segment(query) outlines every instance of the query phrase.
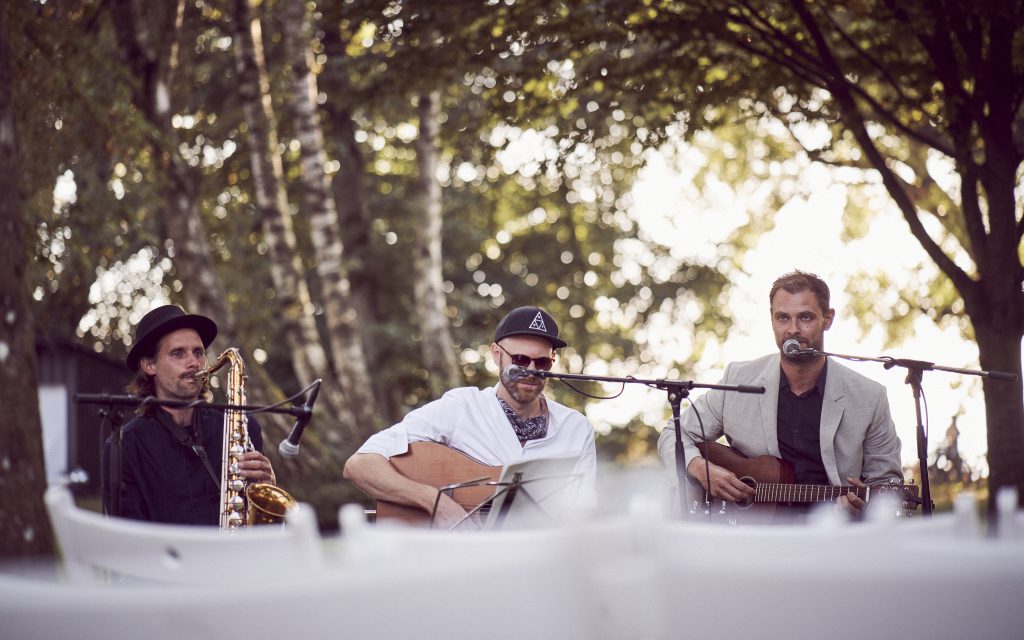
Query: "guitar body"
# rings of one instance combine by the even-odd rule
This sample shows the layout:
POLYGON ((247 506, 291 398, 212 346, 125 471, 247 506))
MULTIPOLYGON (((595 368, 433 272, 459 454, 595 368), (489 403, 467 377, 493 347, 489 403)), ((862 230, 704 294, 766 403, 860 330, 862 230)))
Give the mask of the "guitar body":
POLYGON ((755 482, 770 483, 792 484, 795 480, 795 473, 792 464, 787 461, 768 455, 763 455, 755 457, 747 457, 734 448, 715 442, 697 444, 703 456, 710 461, 731 471, 741 478, 750 476, 755 482))
MULTIPOLYGON (((748 486, 755 487, 760 483, 791 484, 795 482, 795 470, 790 462, 768 455, 748 457, 731 447, 715 442, 709 442, 696 445, 705 459, 734 473, 748 486)), ((742 518, 749 523, 757 522, 766 523, 774 520, 777 503, 771 502, 755 503, 753 498, 741 503, 731 503, 737 508, 745 511, 742 518)), ((724 503, 720 511, 725 515, 724 503)))
MULTIPOLYGON (((412 480, 438 488, 453 484, 478 480, 497 482, 503 467, 486 465, 455 449, 434 442, 417 442, 410 444, 408 452, 390 459, 391 464, 399 473, 412 480)), ((418 526, 430 526, 430 515, 417 508, 378 499, 376 510, 377 521, 396 521, 418 526)), ((480 485, 453 489, 451 497, 468 512, 492 498, 495 492, 495 486, 482 484, 480 485)))
MULTIPOLYGON (((742 503, 732 503, 740 510, 745 510, 742 520, 764 522, 776 520, 776 507, 779 503, 800 504, 823 502, 834 502, 847 493, 853 493, 868 503, 873 495, 895 494, 900 502, 900 515, 909 516, 920 503, 918 486, 911 484, 905 485, 895 482, 867 487, 795 484, 795 475, 793 465, 787 461, 768 455, 748 457, 731 447, 715 442, 698 443, 698 448, 706 459, 735 473, 742 481, 755 490, 754 495, 742 503)), ((718 515, 726 515, 726 502, 722 502, 718 515)), ((730 521, 734 521, 735 517, 730 516, 730 521)))

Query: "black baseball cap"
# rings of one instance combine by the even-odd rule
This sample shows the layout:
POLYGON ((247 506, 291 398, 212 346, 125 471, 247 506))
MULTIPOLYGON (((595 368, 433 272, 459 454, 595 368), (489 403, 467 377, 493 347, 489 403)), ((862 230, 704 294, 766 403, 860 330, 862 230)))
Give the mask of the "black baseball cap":
POLYGON ((543 338, 549 341, 553 348, 567 347, 567 343, 558 337, 558 326, 550 314, 537 306, 525 306, 516 308, 507 314, 499 323, 496 328, 494 341, 497 342, 507 337, 521 335, 528 335, 543 338))
POLYGON ((191 328, 197 331, 205 348, 208 348, 215 338, 218 331, 216 324, 210 319, 204 316, 193 314, 188 314, 180 307, 176 305, 165 305, 148 312, 137 325, 134 344, 130 351, 126 360, 127 367, 133 372, 137 372, 140 359, 165 335, 173 331, 184 328, 191 328))

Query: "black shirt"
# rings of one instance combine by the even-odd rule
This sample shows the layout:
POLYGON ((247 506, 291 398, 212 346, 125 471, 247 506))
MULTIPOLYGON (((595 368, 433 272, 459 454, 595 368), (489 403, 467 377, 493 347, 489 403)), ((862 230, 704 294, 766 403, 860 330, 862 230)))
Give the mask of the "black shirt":
POLYGON ((781 457, 793 464, 796 484, 830 484, 821 456, 820 439, 820 425, 828 361, 822 370, 813 388, 801 396, 794 395, 784 372, 780 372, 780 382, 777 419, 777 434, 781 457))
MULTIPOLYGON (((134 418, 122 427, 122 487, 120 508, 122 517, 164 523, 218 525, 220 518, 220 488, 192 448, 181 443, 154 415, 144 414, 134 418)), ((224 412, 218 409, 200 408, 194 410, 199 442, 204 446, 213 473, 219 478, 221 474, 224 412)), ((102 460, 105 510, 110 511, 109 465, 112 442, 109 437, 104 446, 102 460)), ((254 448, 262 452, 263 444, 261 429, 253 416, 248 418, 248 432, 254 448)))

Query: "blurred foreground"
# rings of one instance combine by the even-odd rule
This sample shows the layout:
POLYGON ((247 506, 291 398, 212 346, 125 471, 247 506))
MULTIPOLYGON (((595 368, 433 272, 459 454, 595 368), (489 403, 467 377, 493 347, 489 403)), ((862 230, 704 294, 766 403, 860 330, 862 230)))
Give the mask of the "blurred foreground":
POLYGON ((70 516, 61 535, 106 536, 107 543, 68 551, 62 569, 30 571, 11 566, 0 572, 0 615, 4 638, 208 638, 369 637, 522 638, 595 639, 761 636, 768 629, 792 638, 935 637, 1010 638, 1024 628, 1024 512, 1014 510, 1016 495, 1001 496, 999 517, 983 532, 972 495, 962 494, 952 513, 898 520, 884 504, 864 523, 848 524, 832 508, 813 514, 805 526, 740 526, 678 521, 645 499, 632 499, 621 515, 606 515, 547 528, 445 533, 368 524, 361 508, 351 504, 341 509, 341 534, 321 537, 311 510, 302 507, 286 529, 250 528, 227 536, 211 529, 121 523, 83 512, 68 501, 63 507, 70 516), (100 577, 84 565, 93 562, 134 575, 136 579, 100 577))

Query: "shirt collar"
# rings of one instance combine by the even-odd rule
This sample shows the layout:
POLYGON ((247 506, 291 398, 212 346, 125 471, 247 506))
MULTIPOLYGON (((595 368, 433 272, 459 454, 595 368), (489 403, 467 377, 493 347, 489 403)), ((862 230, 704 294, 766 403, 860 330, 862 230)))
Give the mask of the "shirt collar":
MULTIPOLYGON (((828 360, 826 357, 825 363, 815 383, 814 387, 818 392, 821 397, 824 397, 825 386, 827 374, 828 360)), ((790 391, 790 385, 785 374, 780 368, 780 391, 790 391)))

